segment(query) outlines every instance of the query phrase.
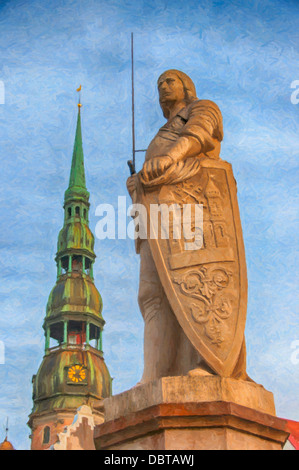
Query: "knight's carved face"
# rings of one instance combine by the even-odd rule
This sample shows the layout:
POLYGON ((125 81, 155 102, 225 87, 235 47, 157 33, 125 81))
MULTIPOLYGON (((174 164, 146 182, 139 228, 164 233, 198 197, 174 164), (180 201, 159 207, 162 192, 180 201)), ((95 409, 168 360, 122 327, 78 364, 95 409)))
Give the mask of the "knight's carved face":
POLYGON ((185 92, 183 84, 176 74, 169 72, 162 75, 159 80, 158 83, 159 98, 161 103, 166 103, 167 101, 176 102, 184 101, 185 97, 185 92))

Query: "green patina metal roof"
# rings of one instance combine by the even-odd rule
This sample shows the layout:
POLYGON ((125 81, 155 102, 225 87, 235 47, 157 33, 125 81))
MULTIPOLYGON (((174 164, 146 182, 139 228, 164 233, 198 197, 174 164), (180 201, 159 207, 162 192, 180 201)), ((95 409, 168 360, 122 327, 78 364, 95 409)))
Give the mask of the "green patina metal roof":
POLYGON ((87 223, 80 220, 74 220, 74 219, 64 225, 59 234, 57 246, 57 254, 66 252, 71 251, 76 252, 74 251, 82 250, 93 259, 95 258, 94 247, 94 237, 87 223))
POLYGON ((85 403, 98 402, 104 398, 111 395, 111 378, 101 353, 88 344, 76 346, 65 343, 61 346, 60 340, 56 335, 55 326, 66 320, 65 325, 70 321, 87 322, 102 331, 105 322, 102 316, 102 298, 93 281, 92 266, 95 258, 94 247, 94 237, 88 225, 89 193, 86 188, 82 139, 80 108, 79 108, 69 184, 65 194, 64 208, 65 212, 64 224, 59 234, 56 258, 58 269, 58 276, 57 281, 49 296, 44 327, 45 331, 58 341, 60 345, 54 351, 47 348, 47 352, 34 381, 34 406, 31 418, 36 414, 59 409, 75 409, 85 403), (67 378, 67 368, 77 364, 82 364, 86 367, 88 381, 84 384, 78 385, 70 384, 67 378), (76 260, 77 268, 72 266, 76 260))
POLYGON ((111 377, 103 358, 91 351, 66 350, 53 352, 45 356, 36 376, 34 377, 33 386, 33 390, 34 404, 33 413, 38 413, 51 410, 71 408, 75 409, 91 399, 98 400, 111 396, 111 377), (78 385, 70 384, 67 378, 67 372, 69 367, 79 364, 85 365, 87 372, 87 381, 88 385, 78 385))
POLYGON ((72 199, 77 197, 86 199, 88 200, 89 196, 89 192, 87 191, 86 184, 85 176, 84 161, 83 146, 82 142, 81 119, 80 109, 79 107, 75 140, 73 152, 71 171, 70 175, 69 184, 68 188, 65 193, 65 200, 72 199))
MULTIPOLYGON (((89 194, 86 188, 82 140, 80 108, 79 107, 75 140, 69 184, 67 191, 65 193, 65 215, 64 224, 59 234, 58 239, 56 260, 58 263, 61 257, 79 255, 87 257, 92 263, 95 259, 94 246, 94 237, 88 225, 89 194), (71 216, 67 215, 70 208, 71 216), (79 209, 79 214, 76 213, 76 209, 79 209)), ((61 315, 72 312, 77 315, 82 314, 90 314, 104 322, 101 314, 102 310, 102 299, 93 282, 92 276, 75 273, 68 273, 68 276, 60 276, 49 297, 47 308, 46 320, 53 316, 61 315)))
POLYGON ((103 305, 101 296, 93 282, 89 277, 83 277, 79 275, 73 274, 71 276, 65 275, 58 280, 51 292, 48 300, 46 318, 55 317, 60 314, 63 315, 71 312, 75 315, 79 316, 85 314, 93 316, 97 319, 104 323, 102 312, 103 305))

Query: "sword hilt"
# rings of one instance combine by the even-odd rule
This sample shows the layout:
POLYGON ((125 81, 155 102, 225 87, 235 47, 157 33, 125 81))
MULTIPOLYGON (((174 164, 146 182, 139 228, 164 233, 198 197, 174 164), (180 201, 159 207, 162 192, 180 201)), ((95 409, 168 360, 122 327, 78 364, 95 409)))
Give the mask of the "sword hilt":
POLYGON ((127 163, 129 167, 131 176, 134 176, 132 175, 136 174, 135 165, 134 165, 132 160, 128 160, 127 163))

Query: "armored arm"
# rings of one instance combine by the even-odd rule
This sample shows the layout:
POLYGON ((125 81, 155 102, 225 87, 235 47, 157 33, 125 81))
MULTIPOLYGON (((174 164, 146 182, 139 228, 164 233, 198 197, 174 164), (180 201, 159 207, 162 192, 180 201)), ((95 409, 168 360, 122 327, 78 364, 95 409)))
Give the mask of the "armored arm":
POLYGON ((179 137, 171 149, 168 151, 167 156, 171 157, 174 162, 176 162, 205 153, 212 151, 215 147, 215 142, 219 142, 223 139, 222 116, 220 110, 216 104, 208 100, 199 100, 190 104, 180 115, 186 122, 180 133, 179 137))

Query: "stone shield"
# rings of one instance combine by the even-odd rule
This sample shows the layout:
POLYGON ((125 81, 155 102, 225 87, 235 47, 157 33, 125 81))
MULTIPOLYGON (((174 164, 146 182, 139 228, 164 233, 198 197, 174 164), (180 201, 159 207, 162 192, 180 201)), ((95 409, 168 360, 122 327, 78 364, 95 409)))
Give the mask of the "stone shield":
MULTIPOLYGON (((206 159, 201 162, 201 168, 195 176, 175 184, 164 185, 141 190, 141 201, 146 208, 148 217, 147 224, 148 238, 152 254, 164 289, 172 309, 185 333, 195 348, 213 370, 221 376, 231 376, 239 356, 244 337, 247 303, 247 280, 245 255, 237 197, 236 184, 230 163, 206 159), (161 235, 161 218, 158 224, 152 220, 151 208, 163 204, 169 206, 175 204, 183 210, 184 205, 199 204, 202 209, 202 246, 190 250, 190 239, 185 238, 185 229, 181 226, 181 236, 173 235, 170 210, 170 227, 168 239, 161 235)), ((183 224, 183 216, 179 223, 183 224)))

